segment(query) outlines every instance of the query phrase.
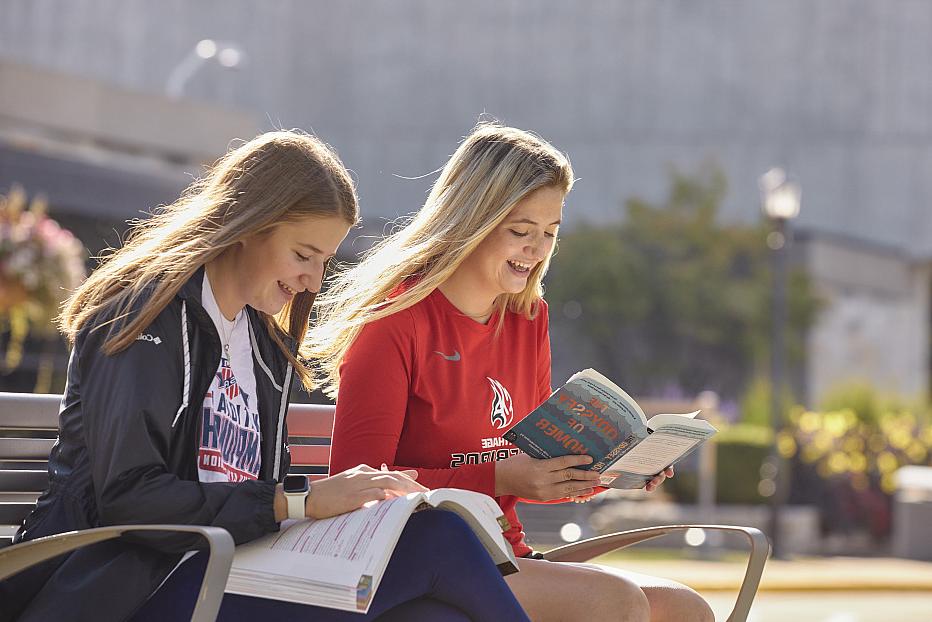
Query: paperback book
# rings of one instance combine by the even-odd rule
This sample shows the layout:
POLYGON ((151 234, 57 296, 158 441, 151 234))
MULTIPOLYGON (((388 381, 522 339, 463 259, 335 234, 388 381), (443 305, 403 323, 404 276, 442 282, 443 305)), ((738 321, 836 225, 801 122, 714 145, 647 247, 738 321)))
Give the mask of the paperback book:
POLYGON ((587 369, 575 374, 543 403, 504 434, 504 438, 534 458, 546 459, 570 454, 589 455, 594 459, 591 464, 580 468, 599 471, 603 486, 624 489, 642 488, 655 476, 693 451, 717 432, 710 423, 697 417, 699 411, 682 414, 658 414, 648 419, 639 405, 622 389, 595 370, 587 369))

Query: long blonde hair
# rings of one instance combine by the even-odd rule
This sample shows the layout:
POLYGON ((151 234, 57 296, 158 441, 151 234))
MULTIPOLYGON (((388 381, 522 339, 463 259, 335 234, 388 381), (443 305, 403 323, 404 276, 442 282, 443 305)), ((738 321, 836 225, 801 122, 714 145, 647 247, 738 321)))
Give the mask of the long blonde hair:
MULTIPOLYGON (((565 195, 572 188, 573 174, 568 158, 543 139, 528 132, 491 123, 480 123, 464 140, 442 170, 424 205, 407 224, 371 248, 355 267, 333 278, 316 305, 317 321, 309 333, 309 354, 325 393, 333 397, 339 389, 339 367, 348 349, 366 324, 415 305, 451 276, 461 263, 505 218, 517 203, 533 191, 545 187, 558 187, 565 195), (405 280, 411 285, 402 292, 389 298, 405 280)), ((533 318, 543 292, 541 281, 549 266, 550 256, 533 268, 523 292, 498 297, 495 304, 500 326, 506 309, 533 318)))
MULTIPOLYGON (((201 267, 248 236, 264 233, 277 225, 313 216, 341 216, 350 226, 358 221, 357 197, 351 177, 334 151, 315 137, 296 131, 267 132, 225 154, 173 204, 158 209, 150 219, 134 221, 128 238, 120 248, 106 250, 97 269, 68 299, 59 320, 61 330, 71 343, 84 326, 107 327, 108 333, 103 349, 109 355, 127 348, 169 303, 183 285, 201 267), (102 312, 112 319, 100 323, 102 312)), ((304 292, 297 295, 275 318, 260 312, 272 337, 308 388, 312 387, 312 372, 294 356, 279 334, 284 331, 299 343, 303 342, 315 294, 304 292)))

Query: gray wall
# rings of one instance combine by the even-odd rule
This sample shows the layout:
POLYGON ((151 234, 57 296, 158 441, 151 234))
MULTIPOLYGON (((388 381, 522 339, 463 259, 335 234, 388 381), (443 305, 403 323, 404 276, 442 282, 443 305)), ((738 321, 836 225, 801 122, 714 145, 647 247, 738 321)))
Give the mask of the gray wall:
POLYGON ((483 110, 511 124, 536 130, 571 155, 580 181, 569 202, 567 222, 616 218, 621 200, 634 194, 657 199, 666 192, 670 163, 691 171, 706 157, 723 164, 732 188, 725 208, 728 219, 758 219, 757 176, 771 165, 782 164, 798 177, 804 189, 801 226, 901 247, 910 256, 932 256, 932 36, 932 2, 855 0, 651 0, 554 2, 397 0, 281 1, 4 0, 0 6, 0 56, 161 93, 169 73, 200 38, 236 41, 249 58, 236 72, 207 64, 189 83, 185 95, 246 109, 263 126, 298 126, 315 131, 336 146, 357 175, 366 214, 392 216, 418 208, 430 181, 400 179, 427 173, 440 165, 483 110))

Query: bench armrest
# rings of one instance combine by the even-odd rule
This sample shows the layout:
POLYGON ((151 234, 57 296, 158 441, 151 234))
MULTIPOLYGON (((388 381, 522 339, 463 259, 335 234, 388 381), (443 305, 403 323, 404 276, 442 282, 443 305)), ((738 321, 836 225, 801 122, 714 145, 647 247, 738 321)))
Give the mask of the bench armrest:
POLYGON ((63 533, 17 544, 0 550, 0 581, 26 568, 89 544, 120 537, 126 532, 137 531, 159 531, 196 533, 206 539, 209 546, 209 558, 194 611, 191 618, 192 622, 213 622, 218 614, 233 557, 234 543, 229 533, 223 528, 191 525, 118 525, 63 533))
POLYGON ((671 533, 693 529, 728 531, 742 534, 748 538, 750 548, 747 568, 739 591, 735 605, 726 622, 745 622, 758 588, 765 565, 770 553, 770 543, 764 534, 756 528, 721 525, 670 525, 637 529, 594 537, 586 540, 558 547, 544 554, 545 559, 553 561, 584 562, 603 554, 671 533))

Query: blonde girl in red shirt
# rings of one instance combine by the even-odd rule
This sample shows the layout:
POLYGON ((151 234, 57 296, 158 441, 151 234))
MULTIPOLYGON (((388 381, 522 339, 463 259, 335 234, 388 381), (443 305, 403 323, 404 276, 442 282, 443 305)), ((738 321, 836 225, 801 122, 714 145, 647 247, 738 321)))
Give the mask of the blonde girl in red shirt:
MULTIPOLYGON (((555 563, 539 559, 527 545, 515 509, 516 500, 546 501, 586 498, 596 493, 597 474, 578 468, 592 460, 586 455, 535 461, 500 438, 504 431, 550 395, 550 349, 547 314, 541 281, 552 257, 565 197, 573 185, 573 171, 566 156, 532 133, 493 124, 480 124, 462 143, 441 172, 424 206, 409 222, 371 249, 357 266, 334 279, 326 295, 318 300, 319 322, 309 337, 325 388, 338 399, 330 470, 338 471, 355 464, 417 470, 419 483, 431 487, 461 487, 495 496, 511 526, 505 533, 519 558, 521 572, 506 579, 532 620, 710 621, 714 618, 706 602, 691 589, 673 582, 591 564, 555 563)), ((649 491, 659 485, 671 470, 648 483, 649 491)))

